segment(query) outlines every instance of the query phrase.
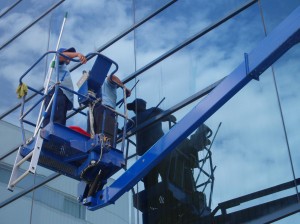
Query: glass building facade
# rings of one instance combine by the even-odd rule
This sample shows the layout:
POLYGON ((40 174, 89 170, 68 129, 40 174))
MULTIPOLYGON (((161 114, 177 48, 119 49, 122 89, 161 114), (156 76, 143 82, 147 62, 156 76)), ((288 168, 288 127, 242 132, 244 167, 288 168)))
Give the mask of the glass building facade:
MULTIPOLYGON (((23 142, 19 126, 20 102, 15 93, 21 75, 44 53, 55 48, 65 13, 69 12, 62 36, 60 46, 73 46, 79 51, 85 54, 98 51, 117 62, 119 66, 117 75, 130 89, 138 82, 127 101, 131 102, 136 98, 143 98, 147 103, 147 108, 159 106, 162 110, 172 113, 178 123, 193 108, 223 79, 245 60, 244 55, 250 52, 291 13, 300 6, 300 0, 260 0, 256 1, 242 0, 212 1, 208 0, 148 1, 144 0, 80 1, 47 1, 27 0, 21 1, 12 7, 12 1, 4 0, 0 2, 0 80, 0 112, 1 116, 0 131, 1 148, 0 175, 1 190, 0 203, 1 223, 9 224, 22 223, 26 224, 49 223, 84 223, 88 224, 105 223, 127 223, 136 224, 143 223, 142 213, 136 208, 132 199, 134 192, 141 192, 145 186, 141 181, 112 205, 93 211, 89 211, 77 201, 77 181, 51 171, 39 166, 36 174, 21 181, 12 193, 6 189, 18 146, 23 142)), ((198 188, 206 197, 206 205, 211 212, 222 202, 288 182, 295 183, 291 188, 255 199, 230 208, 227 212, 232 212, 298 193, 297 182, 300 167, 298 149, 300 144, 297 132, 300 119, 298 115, 300 110, 298 84, 300 69, 299 57, 300 53, 299 45, 295 45, 261 75, 259 81, 253 80, 204 122, 212 130, 211 143, 209 150, 211 160, 203 164, 202 171, 193 170, 194 177, 206 183, 198 188)), ((24 81, 37 88, 41 88, 51 60, 50 56, 34 67, 24 81)), ((70 64, 74 84, 80 79, 83 70, 89 70, 94 62, 93 58, 84 65, 70 64)), ((130 135, 127 140, 134 143, 128 147, 130 158, 127 162, 127 168, 133 165, 138 158, 135 154, 135 135, 130 135)), ((80 113, 67 120, 67 125, 76 125, 86 129, 86 118, 80 113)), ((297 213, 277 221, 276 223, 297 223, 300 219, 297 213)), ((26 124, 26 137, 31 137, 34 128, 26 124)), ((38 108, 30 114, 28 119, 35 122, 38 112, 38 108)), ((200 161, 206 159, 207 152, 203 150, 197 154, 200 161)), ((110 184, 125 171, 122 170, 109 179, 110 184)), ((169 125, 165 121, 162 128, 166 134, 169 130, 169 125)), ((134 117, 133 113, 129 110, 129 117, 134 117)), ((80 106, 75 101, 75 107, 80 106)), ((187 223, 181 220, 177 223, 187 223)), ((165 212, 166 217, 171 215, 165 212)))

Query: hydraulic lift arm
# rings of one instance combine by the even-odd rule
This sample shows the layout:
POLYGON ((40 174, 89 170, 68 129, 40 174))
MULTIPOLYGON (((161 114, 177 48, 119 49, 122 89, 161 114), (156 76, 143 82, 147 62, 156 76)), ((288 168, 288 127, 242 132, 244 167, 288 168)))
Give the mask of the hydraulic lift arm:
POLYGON ((290 15, 268 36, 254 49, 249 54, 245 54, 245 60, 230 74, 208 95, 184 117, 166 134, 155 144, 134 164, 108 187, 97 193, 96 197, 90 197, 86 198, 86 204, 90 210, 95 210, 113 203, 121 196, 132 188, 139 181, 168 154, 185 138, 189 136, 194 130, 202 124, 248 83, 253 79, 258 80, 260 75, 288 50, 300 41, 300 7, 299 7, 290 15))

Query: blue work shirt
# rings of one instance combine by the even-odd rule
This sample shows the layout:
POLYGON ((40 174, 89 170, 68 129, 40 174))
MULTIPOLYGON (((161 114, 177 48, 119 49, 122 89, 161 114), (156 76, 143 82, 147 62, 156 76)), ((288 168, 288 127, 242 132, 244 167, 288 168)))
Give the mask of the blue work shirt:
POLYGON ((102 104, 106 106, 108 106, 114 109, 116 108, 117 92, 117 85, 113 83, 108 80, 109 78, 107 77, 104 81, 102 87, 102 104))

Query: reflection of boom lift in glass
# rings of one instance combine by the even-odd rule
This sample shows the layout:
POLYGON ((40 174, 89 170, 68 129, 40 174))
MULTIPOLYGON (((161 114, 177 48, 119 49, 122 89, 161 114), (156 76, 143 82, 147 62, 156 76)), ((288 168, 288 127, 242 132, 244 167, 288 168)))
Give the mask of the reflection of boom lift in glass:
POLYGON ((146 189, 133 195, 134 206, 143 213, 143 220, 149 220, 149 223, 185 223, 186 220, 209 214, 210 210, 214 180, 214 172, 215 168, 212 163, 212 156, 211 147, 215 137, 210 141, 213 131, 203 123, 189 138, 184 139, 159 165, 162 173, 161 181, 149 189, 146 189), (207 205, 206 193, 210 191, 207 205))
MULTIPOLYGON (((208 95, 184 117, 180 121, 125 172, 109 186, 103 189, 96 190, 93 194, 82 193, 80 201, 91 210, 95 210, 114 203, 120 197, 134 186, 155 166, 161 162, 167 156, 185 139, 200 126, 232 97, 253 79, 258 80, 260 75, 280 57, 300 40, 300 8, 298 8, 289 16, 251 52, 245 55, 245 61, 240 65, 230 74, 208 95)), ((43 138, 37 144, 43 157, 44 149, 51 151, 53 146, 42 147, 45 142, 57 141, 59 147, 55 149, 62 153, 49 154, 52 159, 56 159, 54 164, 51 168, 59 172, 63 173, 76 179, 80 176, 78 170, 82 170, 83 166, 87 166, 91 164, 94 159, 99 159, 102 150, 94 145, 101 145, 101 138, 91 140, 86 140, 87 136, 79 136, 79 133, 67 130, 68 135, 70 135, 72 141, 66 144, 62 138, 66 131, 66 127, 57 126, 53 123, 51 127, 42 134, 43 138), (90 151, 85 147, 75 148, 85 141, 94 147, 90 151), (67 164, 72 164, 73 170, 65 166, 67 164)), ((296 199, 299 197, 293 195, 292 198, 283 199, 278 202, 275 201, 269 204, 274 209, 270 212, 265 204, 258 208, 261 212, 259 218, 255 209, 247 209, 248 215, 241 215, 244 211, 227 214, 226 209, 247 200, 243 198, 238 199, 231 203, 220 204, 215 211, 209 214, 204 214, 200 217, 193 218, 193 220, 186 220, 186 223, 193 223, 201 221, 208 223, 216 222, 225 223, 229 220, 234 220, 238 223, 248 222, 252 220, 262 223, 273 221, 294 213, 300 211, 300 205, 296 199), (218 209, 222 210, 222 216, 215 216, 218 209), (280 202, 285 202, 284 206, 280 205, 280 202)), ((108 176, 122 167, 123 161, 122 153, 115 151, 111 156, 119 159, 112 161, 111 159, 105 166, 110 171, 108 176), (110 169, 111 161, 115 168, 110 169), (114 161, 118 162, 116 167, 114 161)), ((271 189, 267 189, 254 195, 249 195, 248 199, 266 195, 272 192, 277 192, 291 186, 290 182, 283 185, 277 186, 271 189)), ((26 147, 21 146, 21 157, 25 156, 30 150, 26 151, 26 147)), ((295 184, 298 184, 298 180, 295 180, 295 184)), ((108 154, 112 151, 108 149, 108 154)), ((44 163, 41 159, 40 163, 44 163)), ((15 184, 10 183, 11 186, 15 184)))
POLYGON ((258 80, 259 76, 271 65, 287 51, 293 46, 299 42, 300 36, 300 8, 298 8, 271 33, 251 52, 245 55, 245 61, 240 65, 230 74, 208 95, 184 117, 134 164, 109 187, 103 190, 103 192, 99 192, 99 198, 95 206, 102 207, 112 203, 119 197, 133 186, 149 170, 156 165, 184 139, 211 116, 248 83, 253 79, 258 80))

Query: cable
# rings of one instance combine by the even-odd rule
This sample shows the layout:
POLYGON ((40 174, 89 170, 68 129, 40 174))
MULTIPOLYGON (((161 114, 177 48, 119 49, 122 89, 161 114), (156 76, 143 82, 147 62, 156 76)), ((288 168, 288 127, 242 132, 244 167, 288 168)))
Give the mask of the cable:
MULTIPOLYGON (((283 127, 285 138, 287 146, 288 153, 291 167, 293 177, 295 186, 295 191, 296 189, 298 203, 300 203, 299 193, 298 190, 297 186, 296 179, 293 162, 292 159, 289 143, 287 134, 286 127, 283 115, 281 104, 279 96, 277 84, 275 74, 274 68, 275 67, 271 66, 273 80, 276 93, 277 100, 280 113, 280 115, 283 127)), ((265 36, 267 36, 267 31, 264 18, 260 0, 258 0, 258 4, 262 21, 265 36)))
MULTIPOLYGON (((136 50, 136 28, 135 30, 134 28, 133 33, 134 38, 133 36, 134 58, 134 72, 138 71, 137 70, 136 50)), ((135 24, 136 20, 135 12, 136 10, 135 0, 132 0, 132 4, 133 18, 133 24, 135 24)), ((139 213, 138 208, 137 210, 136 208, 136 212, 137 222, 139 224, 140 222, 139 217, 139 213)), ((139 185, 137 184, 136 186, 137 190, 136 195, 138 195, 139 191, 139 185)), ((137 209, 139 206, 139 200, 136 201, 137 207, 136 205, 137 209)), ((137 95, 137 88, 135 88, 135 99, 137 95)), ((137 124, 137 114, 135 120, 136 126, 137 124)), ((138 156, 136 153, 136 158, 135 156, 136 161, 138 160, 138 156)), ((135 77, 135 82, 137 82, 137 77, 135 77)), ((135 104, 135 107, 137 107, 137 104, 135 104)), ((135 108, 135 111, 137 111, 137 108, 135 108)), ((126 106, 125 104, 124 106, 126 106)))

